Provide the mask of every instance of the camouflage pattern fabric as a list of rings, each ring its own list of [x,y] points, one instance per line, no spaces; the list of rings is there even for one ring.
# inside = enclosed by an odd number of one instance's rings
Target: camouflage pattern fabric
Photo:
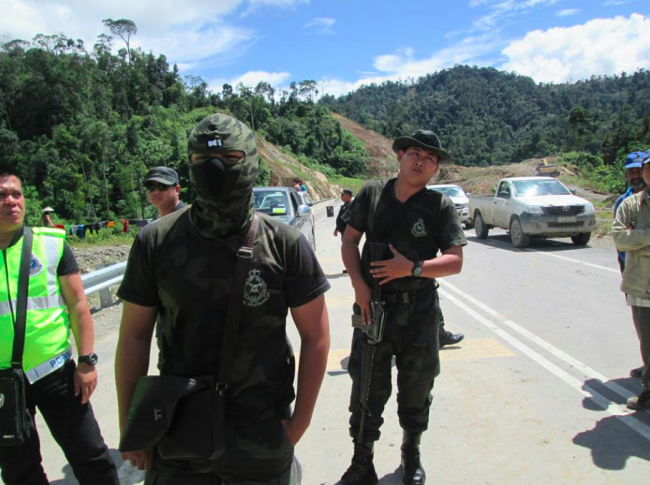
[[[195,218],[197,227],[203,236],[211,238],[223,237],[248,231],[254,212],[254,202],[252,190],[259,172],[259,158],[254,135],[245,124],[229,116],[221,114],[214,114],[203,119],[191,132],[188,141],[188,154],[203,154],[233,150],[243,151],[246,155],[228,170],[228,180],[233,181],[234,187],[224,196],[212,197],[205,188],[206,180],[197,180],[192,170],[190,170],[191,183],[199,195],[193,205],[192,211]]]
[[[118,291],[119,298],[139,305],[158,308],[163,332],[161,351],[163,355],[161,374],[187,377],[216,374],[218,370],[222,335],[240,239],[236,236],[223,240],[209,240],[201,237],[192,223],[189,208],[171,214],[144,228],[138,235],[131,251],[123,281]],[[289,307],[301,306],[327,291],[329,285],[315,255],[300,232],[259,213],[259,225],[246,285],[227,401],[229,419],[239,422],[253,422],[265,419],[285,408],[293,401],[294,356],[286,336],[286,319]]]
[[[190,483],[194,485],[212,485],[216,483],[224,485],[298,485],[298,472],[293,455],[293,446],[288,439],[278,418],[227,430],[227,451],[225,455],[213,461],[195,460],[191,462],[176,460],[161,460],[158,456],[154,456],[154,468],[146,474],[145,485],[172,485]]]

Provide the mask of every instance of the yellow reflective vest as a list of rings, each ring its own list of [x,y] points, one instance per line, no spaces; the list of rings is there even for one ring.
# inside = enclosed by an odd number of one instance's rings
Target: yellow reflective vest
[[[69,358],[69,322],[66,305],[62,297],[57,275],[57,268],[63,254],[65,238],[65,231],[53,228],[35,228],[33,230],[33,245],[30,266],[24,352],[23,353],[23,369],[26,373],[31,370],[38,378],[30,378],[31,383],[49,372],[39,374],[36,368],[45,366],[54,370],[61,366],[48,363],[54,359]],[[3,251],[0,260],[0,369],[10,368],[13,347],[14,329],[13,322],[15,318],[20,263],[24,237],[19,242]]]

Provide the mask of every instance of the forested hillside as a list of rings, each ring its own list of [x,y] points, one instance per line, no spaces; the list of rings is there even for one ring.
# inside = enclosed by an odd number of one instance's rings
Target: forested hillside
[[[488,68],[459,66],[407,82],[392,82],[364,87],[337,99],[320,95],[315,80],[295,82],[280,90],[265,82],[252,86],[224,84],[218,92],[211,92],[203,78],[183,76],[164,57],[130,48],[130,40],[138,31],[131,20],[104,20],[106,31],[91,48],[63,35],[38,35],[31,41],[15,40],[0,46],[0,164],[16,167],[23,177],[29,202],[28,220],[34,220],[46,204],[55,208],[57,217],[77,224],[107,219],[153,217],[154,209],[148,206],[141,182],[148,168],[159,165],[171,166],[180,173],[184,201],[191,201],[187,164],[187,134],[202,117],[217,111],[228,113],[247,123],[265,144],[260,185],[272,182],[285,183],[291,173],[309,178],[308,169],[318,171],[331,180],[365,179],[386,176],[395,169],[387,140],[375,140],[359,126],[331,113],[339,113],[390,139],[422,127],[436,130],[457,164],[479,166],[514,163],[534,157],[556,155],[581,169],[585,175],[605,182],[605,189],[616,193],[624,183],[620,161],[628,151],[650,148],[650,72],[642,70],[631,75],[600,77],[571,84],[536,84],[529,78]],[[296,158],[301,165],[289,163],[279,170],[280,152]],[[328,190],[322,176],[314,175],[323,190]]]
[[[295,155],[302,164],[322,171],[329,177],[365,174],[367,155],[361,143],[332,118],[328,109],[315,103],[316,84],[313,80],[294,83],[286,90],[278,92],[266,82],[254,87],[224,85],[220,93],[211,93],[204,79],[181,76],[175,66],[170,66],[164,55],[156,56],[129,47],[129,39],[138,32],[136,26],[128,20],[106,20],[105,25],[112,35],[103,34],[90,50],[79,40],[69,39],[63,35],[38,35],[30,42],[15,40],[0,47],[0,164],[16,167],[23,178],[29,202],[28,220],[35,221],[44,205],[52,206],[59,218],[79,223],[122,217],[129,218],[152,217],[155,210],[147,205],[142,179],[150,166],[164,165],[174,167],[180,174],[184,200],[191,200],[187,167],[187,134],[203,116],[219,111],[231,114],[249,124],[257,134],[289,154]],[[259,184],[268,183],[271,177],[269,164],[263,163]],[[111,51],[114,41],[124,45],[115,56]]]
[[[454,162],[461,165],[485,166],[520,162],[525,159],[569,152],[584,152],[592,164],[611,164],[625,153],[650,146],[650,71],[642,70],[633,74],[610,77],[597,77],[571,84],[537,84],[530,78],[489,68],[459,66],[407,82],[391,82],[363,87],[337,99],[327,95],[320,99],[321,104],[390,138],[409,133],[418,128],[432,129],[440,135],[444,145],[452,153]]]

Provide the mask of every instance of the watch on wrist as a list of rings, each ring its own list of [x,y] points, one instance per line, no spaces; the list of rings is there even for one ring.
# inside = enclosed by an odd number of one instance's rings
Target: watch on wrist
[[[91,354],[83,355],[79,355],[78,360],[79,364],[83,363],[86,364],[94,366],[98,363],[98,355],[95,353],[89,353]]]
[[[416,277],[420,277],[422,273],[423,269],[422,266],[422,262],[418,261],[416,262],[414,262],[414,266],[412,270],[412,275]]]

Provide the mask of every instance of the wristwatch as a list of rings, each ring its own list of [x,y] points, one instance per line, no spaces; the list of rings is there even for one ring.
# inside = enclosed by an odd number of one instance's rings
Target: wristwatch
[[[87,355],[79,355],[78,360],[79,364],[83,363],[94,366],[98,363],[98,355],[95,353],[91,353]]]
[[[422,273],[423,269],[422,266],[422,262],[418,261],[416,261],[415,263],[414,261],[414,266],[412,270],[412,275],[416,277],[420,277]]]

